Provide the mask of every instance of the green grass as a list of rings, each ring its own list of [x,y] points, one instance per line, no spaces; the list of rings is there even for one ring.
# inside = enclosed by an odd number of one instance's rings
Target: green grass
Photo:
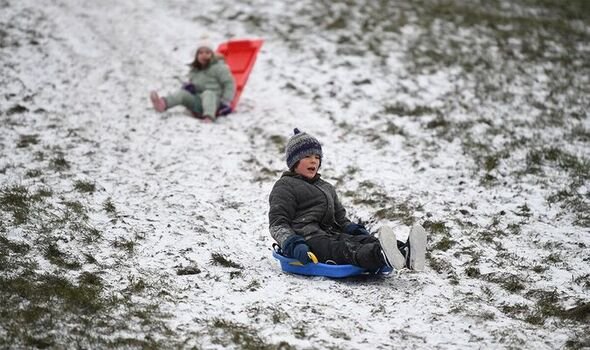
[[[38,141],[39,136],[36,134],[31,134],[29,135],[20,135],[19,141],[18,142],[16,146],[18,148],[25,148],[31,146],[29,145],[34,145],[38,144],[39,140]]]
[[[278,344],[269,344],[262,338],[254,328],[238,323],[219,318],[214,318],[208,325],[209,332],[213,338],[213,343],[221,346],[225,348],[233,347],[237,346],[239,349],[250,350],[293,349],[287,342],[281,342]]]
[[[19,185],[13,185],[11,186],[7,186],[0,189],[0,210],[11,213],[14,225],[20,225],[27,222],[31,213],[31,208],[34,204],[36,198],[32,196],[27,187]]]
[[[214,265],[219,265],[224,267],[228,267],[240,269],[243,269],[243,266],[239,264],[232,261],[221,254],[216,252],[214,252],[210,255],[212,256],[211,260]]]
[[[80,180],[76,180],[74,184],[74,188],[81,193],[94,193],[96,190],[96,184],[93,182]]]
[[[50,160],[50,169],[60,172],[70,169],[70,164],[65,158],[63,155],[58,155],[56,156]]]

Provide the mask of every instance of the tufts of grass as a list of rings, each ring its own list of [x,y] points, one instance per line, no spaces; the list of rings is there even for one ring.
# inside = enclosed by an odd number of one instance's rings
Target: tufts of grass
[[[132,240],[121,237],[120,237],[116,239],[110,244],[115,248],[117,248],[122,250],[128,253],[128,254],[132,254],[134,252],[136,243]]]
[[[208,326],[209,332],[211,334],[213,343],[220,345],[225,348],[229,348],[238,347],[245,350],[288,349],[292,348],[287,343],[283,342],[277,345],[268,344],[259,336],[256,330],[245,325],[230,321],[225,320],[220,318],[216,318],[211,321]]]
[[[465,274],[470,277],[475,278],[479,277],[481,274],[479,268],[471,266],[465,269]]]
[[[84,220],[88,218],[86,209],[83,204],[76,200],[72,201],[63,201],[62,203],[66,209],[66,216],[64,217],[64,221],[70,220],[70,219],[74,218],[78,218]]]
[[[44,253],[44,257],[50,261],[54,265],[68,269],[76,270],[81,268],[81,264],[79,262],[72,258],[67,254],[61,251],[58,246],[54,243],[49,243],[45,249]]]
[[[74,188],[81,193],[94,193],[96,190],[96,186],[94,182],[80,180],[76,180],[74,184]]]
[[[31,211],[31,206],[33,205],[36,198],[32,196],[26,187],[19,185],[14,185],[12,186],[8,186],[0,189],[0,210],[11,213],[14,221],[13,221],[16,226],[28,222]]]
[[[590,227],[590,201],[576,190],[577,184],[573,183],[569,185],[570,189],[566,189],[560,190],[554,193],[547,198],[548,203],[552,204],[556,203],[560,203],[560,207],[575,216],[574,224],[586,227]]]
[[[239,264],[232,261],[223,256],[222,254],[214,252],[214,253],[210,254],[212,255],[212,259],[211,260],[214,265],[218,265],[226,267],[236,268],[239,269],[243,269],[243,267]]]
[[[433,235],[448,235],[449,233],[449,228],[447,227],[445,222],[441,221],[437,221],[433,222],[434,221],[427,220],[422,225],[425,229],[430,231]]]
[[[177,269],[176,272],[176,274],[180,276],[187,275],[192,275],[201,273],[201,270],[197,267],[199,266],[185,266],[187,267],[182,267]]]
[[[373,208],[380,208],[373,214],[373,218],[377,221],[385,219],[389,220],[400,221],[406,225],[412,225],[415,221],[414,215],[416,211],[421,210],[421,206],[409,200],[401,200],[389,195],[376,184],[370,181],[364,181],[359,184],[358,189],[346,191],[343,196],[352,197],[352,203],[356,205],[364,205]]]
[[[70,169],[70,165],[63,155],[57,155],[57,156],[51,159],[50,162],[50,168],[54,170],[59,172],[64,171]]]
[[[270,138],[270,142],[275,146],[278,153],[282,155],[285,151],[285,146],[287,143],[287,138],[281,135],[271,135]]]
[[[447,261],[441,258],[434,257],[430,255],[428,258],[430,267],[434,270],[440,274],[445,273],[451,272],[453,269],[451,264]]]
[[[444,236],[444,237],[434,244],[432,247],[433,250],[437,250],[446,251],[456,244],[457,243],[448,237],[448,236]]]
[[[35,178],[40,176],[44,173],[39,169],[29,169],[25,172],[25,176],[29,178]]]
[[[407,134],[406,133],[403,128],[390,121],[387,121],[385,131],[385,133],[393,135],[399,135],[404,136]]]
[[[526,287],[522,278],[522,277],[513,274],[507,273],[489,273],[491,274],[481,275],[481,278],[484,280],[495,283],[499,285],[506,290],[510,292],[515,293],[519,292],[525,289]]]
[[[19,148],[24,148],[29,146],[38,144],[39,140],[38,139],[38,135],[34,134],[30,134],[32,135],[20,135],[19,140],[17,143],[16,147]]]
[[[431,108],[426,106],[421,106],[409,107],[406,105],[399,103],[397,103],[392,105],[388,104],[383,107],[382,113],[387,114],[399,116],[409,116],[418,117],[426,115],[434,115],[439,116],[441,115],[440,111]]]
[[[111,215],[116,215],[116,208],[112,200],[113,199],[109,197],[104,201],[102,206],[105,211],[106,212]]]

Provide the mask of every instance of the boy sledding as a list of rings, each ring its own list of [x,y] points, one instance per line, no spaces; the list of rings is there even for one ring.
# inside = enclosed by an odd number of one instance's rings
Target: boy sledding
[[[286,160],[288,169],[275,184],[269,196],[269,229],[272,236],[281,248],[283,255],[296,259],[303,264],[315,263],[314,258],[323,263],[348,264],[357,266],[372,272],[387,267],[399,270],[406,268],[418,271],[424,270],[426,243],[426,231],[419,225],[414,225],[406,242],[398,241],[393,230],[385,225],[379,230],[378,238],[370,234],[363,225],[350,222],[346,215],[346,211],[340,202],[333,186],[322,179],[318,171],[321,165],[323,154],[321,145],[317,139],[296,129],[286,147]]]

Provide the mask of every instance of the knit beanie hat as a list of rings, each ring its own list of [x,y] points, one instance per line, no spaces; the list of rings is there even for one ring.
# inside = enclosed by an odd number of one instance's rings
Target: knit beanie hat
[[[206,48],[210,50],[213,51],[213,45],[208,36],[207,35],[203,35],[205,36],[202,36],[197,44],[197,52],[199,49]]]
[[[289,139],[285,150],[287,166],[290,170],[300,160],[310,155],[318,154],[322,159],[322,147],[318,140],[312,136],[304,132],[302,133],[299,129],[295,128],[294,131],[294,135]]]

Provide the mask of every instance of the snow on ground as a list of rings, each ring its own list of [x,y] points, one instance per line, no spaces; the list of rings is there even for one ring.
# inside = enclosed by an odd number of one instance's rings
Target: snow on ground
[[[467,25],[458,29],[443,18],[424,23],[430,4],[397,3],[390,19],[367,16],[377,6],[355,2],[351,9],[338,2],[216,1],[99,1],[58,0],[45,2],[0,0],[1,97],[0,174],[4,202],[18,185],[33,191],[51,189],[42,203],[48,207],[19,224],[6,205],[0,213],[2,241],[29,244],[28,256],[38,263],[34,271],[66,276],[75,281],[83,271],[98,275],[103,282],[102,297],[121,301],[102,317],[114,323],[112,335],[101,330],[81,332],[76,325],[53,325],[47,334],[34,330],[47,324],[32,321],[29,331],[15,331],[17,315],[0,323],[7,347],[39,346],[68,347],[72,339],[83,346],[204,348],[360,349],[417,348],[555,348],[588,346],[588,326],[557,313],[588,302],[588,216],[570,208],[588,208],[588,114],[587,73],[568,78],[572,89],[556,90],[549,76],[564,66],[544,58],[516,68],[500,54],[489,31]],[[340,281],[283,274],[272,258],[267,224],[267,195],[284,167],[282,148],[295,126],[318,137],[326,149],[322,174],[337,187],[351,218],[366,220],[374,231],[383,224],[393,225],[404,238],[412,221],[424,224],[431,235],[429,265],[425,273],[401,273],[382,278],[366,277]],[[178,108],[157,115],[146,98],[152,88],[164,93],[181,84],[197,40],[205,32],[217,43],[232,37],[261,37],[265,42],[236,114],[212,124],[199,123]],[[437,51],[446,42],[469,42],[474,52],[490,50],[487,62],[445,62],[429,62],[428,50]],[[52,226],[51,216],[74,213],[77,207],[80,220],[96,230],[75,231],[77,226]],[[82,264],[74,268],[54,263],[45,245]],[[565,114],[566,121],[537,125],[550,107]],[[123,301],[159,310],[145,318],[121,306]],[[587,45],[572,52],[572,65],[588,73],[588,65],[576,60],[588,53]],[[577,167],[571,171],[550,162],[552,156],[567,160]],[[556,53],[571,47],[554,41],[545,50]],[[588,38],[588,22],[576,21],[581,36]],[[485,65],[499,76],[478,76]],[[426,46],[434,32],[439,36],[434,48]],[[81,191],[85,183],[96,184],[94,191]],[[563,195],[554,204],[547,199],[554,193]],[[178,274],[186,268],[197,268],[194,274]],[[1,261],[7,262],[16,256],[15,249]],[[462,48],[464,60],[470,60],[468,48]],[[5,282],[11,268],[5,267]]]

